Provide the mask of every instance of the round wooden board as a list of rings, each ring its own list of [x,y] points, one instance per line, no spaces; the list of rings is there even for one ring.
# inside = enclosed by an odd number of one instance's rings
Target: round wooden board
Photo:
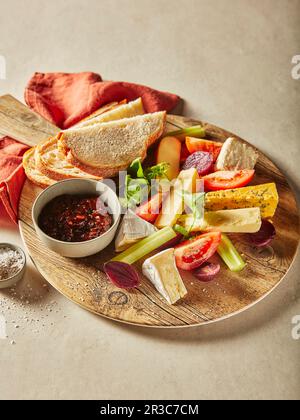
[[[184,300],[173,306],[168,305],[147,279],[143,278],[141,287],[133,291],[123,291],[113,286],[102,271],[103,263],[109,260],[114,254],[113,245],[95,256],[78,260],[64,258],[50,251],[41,243],[36,234],[31,220],[31,209],[35,198],[41,190],[28,181],[25,183],[20,202],[20,230],[28,251],[38,270],[50,284],[65,296],[89,311],[114,320],[142,326],[161,327],[177,327],[201,325],[220,320],[241,312],[259,301],[272,291],[282,280],[292,263],[296,253],[299,241],[299,214],[294,195],[285,177],[275,165],[261,152],[253,184],[275,182],[280,196],[280,202],[274,221],[277,231],[277,236],[271,246],[261,250],[248,244],[246,235],[230,235],[238,249],[244,256],[248,264],[242,273],[232,273],[224,266],[215,282],[207,284],[197,281],[187,272],[182,273],[189,294]],[[186,118],[169,115],[168,120],[168,131],[201,123],[205,126],[209,138],[217,139],[223,141],[233,134],[215,126]]]

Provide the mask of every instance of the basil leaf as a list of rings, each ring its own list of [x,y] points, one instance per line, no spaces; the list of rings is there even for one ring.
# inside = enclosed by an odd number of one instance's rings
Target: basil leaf
[[[142,165],[141,158],[136,158],[131,164],[129,168],[129,172],[132,177],[141,178],[145,178],[144,173],[144,171]]]

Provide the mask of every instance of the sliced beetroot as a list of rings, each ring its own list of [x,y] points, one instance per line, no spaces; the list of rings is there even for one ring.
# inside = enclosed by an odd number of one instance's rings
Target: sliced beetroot
[[[176,237],[175,237],[169,241],[164,244],[155,251],[158,253],[164,250],[171,248],[173,248],[181,242],[183,238],[183,235],[179,233],[177,233]]]
[[[187,158],[183,166],[183,169],[186,170],[191,168],[195,168],[200,176],[203,176],[208,174],[213,171],[214,167],[214,159],[213,154],[206,152],[195,152]]]
[[[113,284],[118,287],[122,289],[129,289],[138,287],[140,284],[140,278],[138,273],[134,266],[123,262],[112,261],[104,264],[104,270],[106,274]]]
[[[202,266],[193,271],[194,276],[199,280],[203,282],[208,282],[213,281],[215,277],[220,271],[220,264],[216,263],[205,262]]]
[[[262,224],[261,229],[256,233],[252,234],[248,234],[249,239],[252,244],[258,247],[265,247],[269,245],[272,242],[276,235],[276,230],[273,224],[269,221],[265,219],[262,222]]]

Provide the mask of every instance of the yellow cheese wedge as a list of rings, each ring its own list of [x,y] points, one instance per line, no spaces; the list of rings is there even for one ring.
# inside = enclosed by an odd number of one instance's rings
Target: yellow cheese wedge
[[[197,181],[199,178],[197,171],[194,167],[190,169],[181,171],[178,176],[172,188],[168,197],[164,202],[162,209],[162,213],[158,217],[155,224],[157,228],[161,229],[167,226],[173,226],[177,220],[183,212],[184,208],[183,197],[183,193],[186,191],[191,193],[196,192],[197,185]]]
[[[261,220],[260,208],[249,208],[245,209],[223,210],[212,212],[205,212],[203,220],[194,220],[193,215],[184,215],[179,218],[178,223],[184,227],[187,231],[205,231],[218,230],[224,233],[254,233],[260,230],[262,221]]]
[[[208,211],[214,211],[232,209],[238,209],[258,207],[260,208],[262,218],[270,218],[274,216],[278,205],[279,199],[277,189],[275,183],[266,184],[255,186],[250,186],[231,190],[217,191],[207,193],[205,197],[205,209]]]

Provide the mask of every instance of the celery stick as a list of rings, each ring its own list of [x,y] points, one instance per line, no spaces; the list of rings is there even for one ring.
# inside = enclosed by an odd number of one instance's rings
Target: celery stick
[[[217,251],[220,256],[231,271],[236,272],[242,271],[245,268],[246,264],[230,240],[227,236],[223,234],[222,239]]]
[[[146,238],[140,241],[132,246],[128,249],[111,260],[112,261],[120,261],[125,263],[132,264],[166,243],[177,236],[173,229],[170,227],[166,227],[163,229],[158,231]]]
[[[206,135],[205,129],[201,126],[199,125],[197,126],[189,127],[178,130],[171,132],[167,133],[167,136],[172,136],[177,137],[183,140],[185,140],[185,137],[189,137],[204,138]]]
[[[178,224],[176,224],[173,228],[175,231],[176,232],[184,236],[184,237],[188,237],[189,236],[189,232],[182,226]]]

